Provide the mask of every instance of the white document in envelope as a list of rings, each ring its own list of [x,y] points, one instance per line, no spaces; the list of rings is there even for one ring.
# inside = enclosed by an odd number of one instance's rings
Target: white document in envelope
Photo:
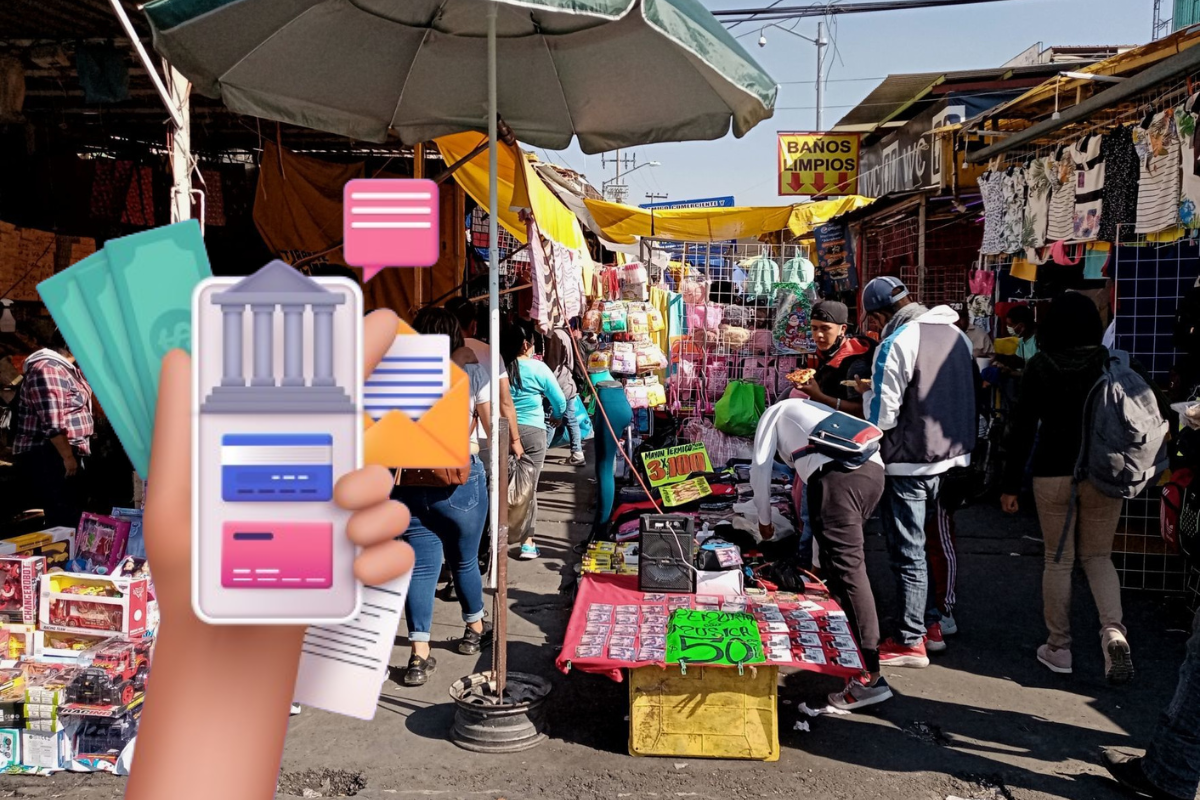
[[[352,621],[338,625],[309,626],[305,634],[294,697],[295,703],[365,720],[373,720],[383,683],[387,676],[395,637],[402,618],[411,572],[381,586],[363,586],[360,615]]]

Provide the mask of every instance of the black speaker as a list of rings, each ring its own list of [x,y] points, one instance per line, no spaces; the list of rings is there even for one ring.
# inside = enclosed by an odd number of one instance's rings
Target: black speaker
[[[643,515],[640,519],[639,562],[639,591],[648,592],[694,593],[696,585],[696,572],[693,565],[695,554],[694,522],[692,517],[680,515]]]

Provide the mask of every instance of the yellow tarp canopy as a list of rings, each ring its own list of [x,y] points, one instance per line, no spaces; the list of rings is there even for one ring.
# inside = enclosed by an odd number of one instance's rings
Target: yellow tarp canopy
[[[841,214],[869,205],[873,199],[858,196],[849,196],[830,200],[776,207],[747,207],[649,210],[597,200],[588,199],[584,201],[593,218],[609,240],[620,243],[632,243],[634,237],[655,237],[686,241],[705,242],[749,238],[785,230],[796,236],[801,236],[821,224]]]
[[[578,219],[536,175],[518,148],[500,143],[498,149],[498,222],[521,243],[526,243],[526,228],[518,216],[518,210],[525,207],[531,210],[543,235],[569,248],[586,251],[586,244]],[[488,210],[488,154],[486,149],[457,170],[452,177],[483,209]],[[487,137],[471,132],[442,137],[434,140],[446,163],[453,164],[467,155]]]

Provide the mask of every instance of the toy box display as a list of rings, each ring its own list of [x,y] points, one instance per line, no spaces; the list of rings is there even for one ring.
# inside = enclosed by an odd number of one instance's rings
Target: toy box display
[[[75,539],[74,556],[70,563],[69,570],[77,573],[112,574],[125,556],[131,523],[128,519],[85,512],[81,517]]]
[[[110,513],[112,517],[131,522],[125,549],[126,556],[134,556],[145,560],[145,552],[144,537],[142,532],[143,522],[143,512],[139,509],[113,507]]]
[[[65,710],[70,712],[83,711],[78,706],[124,709],[133,703],[137,695],[144,691],[149,668],[150,640],[115,640],[107,643],[94,652],[90,666],[80,668],[66,687],[65,698]]]
[[[111,719],[90,718],[81,720],[72,730],[72,745],[73,755],[71,767],[75,769],[86,769],[94,771],[115,771],[118,760],[125,749],[136,735],[140,715],[134,710]]]
[[[46,570],[57,569],[64,569],[74,556],[75,529],[68,527],[56,527],[37,532],[21,535],[0,541],[0,556],[39,555],[46,559]]]
[[[37,621],[38,587],[40,578],[46,570],[46,559],[40,555],[0,556],[0,620],[32,625]]]
[[[103,632],[137,637],[146,630],[148,592],[145,578],[130,579],[73,573],[50,573],[42,579],[39,613],[39,624],[42,630],[71,633],[94,634]]]
[[[21,763],[28,767],[47,770],[62,770],[67,768],[72,756],[71,742],[72,731],[62,729],[52,732],[25,729],[21,731],[20,742],[20,751]]]
[[[24,727],[28,730],[33,730],[50,733],[60,731],[64,724],[59,712],[66,700],[66,690],[78,673],[77,668],[59,664],[24,663],[23,668],[25,673],[26,683],[24,691]]]
[[[115,637],[111,635],[89,635],[37,630],[34,635],[34,658],[41,663],[88,664],[95,649]]]
[[[34,642],[36,631],[35,626],[31,624],[0,623],[0,662],[16,662],[27,654],[32,655],[34,648]]]
[[[21,744],[20,731],[13,729],[0,729],[0,771],[21,763]]]

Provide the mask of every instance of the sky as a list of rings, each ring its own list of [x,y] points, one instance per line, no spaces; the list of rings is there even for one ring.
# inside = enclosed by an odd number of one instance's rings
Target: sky
[[[1010,0],[969,6],[834,16],[836,48],[828,47],[824,126],[831,127],[889,74],[997,67],[1039,41],[1046,45],[1137,45],[1150,40],[1153,0]],[[792,202],[777,195],[776,131],[811,131],[815,124],[816,46],[783,31],[745,23],[732,30],[750,53],[780,86],[774,117],[763,122],[740,140],[730,135],[717,141],[659,144],[622,151],[623,157],[636,153],[637,163],[659,161],[660,167],[645,166],[627,175],[630,204],[646,203],[646,193],[668,194],[671,201],[733,195],[738,205],[779,205]],[[563,151],[536,150],[540,156],[584,173],[595,187],[614,176],[613,154],[607,154],[608,165],[602,167],[600,155],[586,156],[575,146]],[[770,0],[700,0],[710,9],[761,8]],[[802,20],[796,31],[815,39],[817,19]],[[760,32],[768,38],[766,47],[758,47]],[[805,5],[799,0],[784,0],[781,5]],[[1167,15],[1173,2],[1163,0]]]

